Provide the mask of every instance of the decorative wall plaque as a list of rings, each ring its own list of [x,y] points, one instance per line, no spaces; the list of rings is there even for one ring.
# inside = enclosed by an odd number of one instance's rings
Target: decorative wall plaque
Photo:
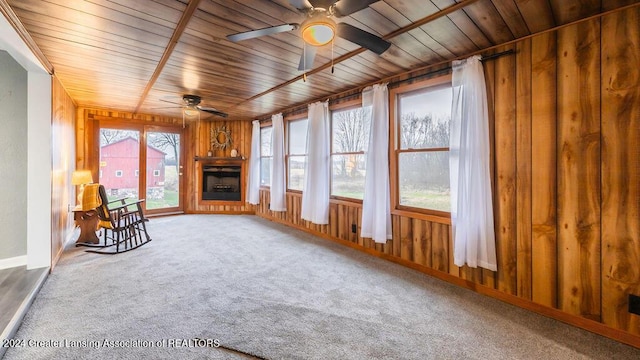
[[[211,127],[211,146],[214,148],[219,148],[223,150],[232,145],[231,131],[224,126],[222,126],[215,129]]]

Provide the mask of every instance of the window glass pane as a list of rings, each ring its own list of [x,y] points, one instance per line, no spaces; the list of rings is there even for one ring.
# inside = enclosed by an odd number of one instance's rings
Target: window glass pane
[[[449,141],[449,124],[451,117],[452,94],[451,85],[446,85],[404,94],[398,96],[398,102],[400,118],[400,145],[401,149],[414,149],[448,147]]]
[[[270,172],[271,158],[269,157],[265,157],[261,158],[261,172],[260,170],[261,185],[266,186],[270,186]]]
[[[336,155],[332,156],[332,172],[331,195],[336,196],[362,199],[364,193],[365,171],[365,156],[362,154],[351,154],[349,155]]]
[[[139,171],[140,163],[139,152],[140,154],[140,132],[133,130],[129,130],[100,128],[100,170],[103,175],[100,179],[100,183],[104,186],[109,200],[124,198],[138,199],[139,193],[139,177],[135,177],[135,170]]]
[[[288,135],[289,141],[289,155],[304,155],[307,153],[306,146],[308,119],[304,119],[302,120],[289,121],[289,131]]]
[[[272,154],[271,137],[272,131],[272,127],[262,127],[260,131],[261,152],[261,156],[271,156]]]
[[[337,153],[366,151],[368,143],[370,127],[371,107],[359,108],[337,111],[332,112],[332,137],[333,141],[332,148],[332,152]]]
[[[153,209],[171,208],[179,206],[180,189],[179,182],[180,166],[179,162],[180,156],[180,133],[162,132],[149,131],[147,134],[147,162],[146,191],[146,209]],[[153,178],[148,175],[149,170],[153,170]]]
[[[298,190],[302,191],[304,186],[304,173],[307,156],[289,156],[289,173],[288,185],[289,189]]]
[[[433,152],[405,153],[399,153],[399,177],[400,181],[399,188],[400,205],[450,212],[449,161],[449,151],[435,151]]]

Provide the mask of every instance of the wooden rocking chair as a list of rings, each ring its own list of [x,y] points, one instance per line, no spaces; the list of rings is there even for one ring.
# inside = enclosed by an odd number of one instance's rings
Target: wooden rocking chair
[[[139,247],[151,241],[146,229],[146,222],[149,220],[144,216],[141,205],[145,200],[143,199],[132,202],[126,202],[125,199],[120,199],[109,202],[103,185],[99,185],[98,191],[101,202],[100,206],[96,209],[99,221],[98,227],[103,229],[104,233],[103,238],[104,243],[100,245],[101,250],[93,249],[86,251],[103,254],[115,254],[129,251]]]

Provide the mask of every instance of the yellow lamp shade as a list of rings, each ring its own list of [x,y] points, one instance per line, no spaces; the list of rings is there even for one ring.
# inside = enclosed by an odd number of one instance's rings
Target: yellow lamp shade
[[[88,184],[93,182],[92,175],[90,170],[77,170],[72,173],[72,177],[71,182],[74,185],[79,185]]]

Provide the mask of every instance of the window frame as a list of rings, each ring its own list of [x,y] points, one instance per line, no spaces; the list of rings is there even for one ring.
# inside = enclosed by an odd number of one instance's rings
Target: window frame
[[[266,156],[262,154],[262,129],[270,127],[273,132],[273,128],[271,120],[263,122],[260,123],[260,152],[259,156],[260,160],[260,187],[263,188],[268,189],[270,188],[270,184],[262,184],[262,159],[265,158],[269,158],[272,162],[273,156],[272,151],[271,152],[271,155]],[[272,150],[273,150],[273,146],[271,144],[271,150]],[[271,173],[269,178],[271,179]]]
[[[333,146],[334,142],[333,119],[333,113],[337,111],[346,111],[363,107],[362,102],[362,96],[360,95],[355,99],[346,101],[329,106],[330,116],[330,157],[330,199],[355,203],[362,204],[363,199],[354,198],[343,196],[333,195],[332,191],[333,187],[333,161],[334,155],[365,155],[365,150],[354,152],[334,152]]]
[[[449,147],[410,149],[401,149],[401,121],[399,112],[400,108],[398,103],[400,95],[427,89],[444,85],[451,85],[452,77],[450,73],[425,80],[394,88],[389,90],[390,127],[389,136],[390,136],[389,157],[391,161],[391,167],[390,181],[392,214],[413,213],[425,214],[438,220],[450,221],[451,213],[446,211],[418,207],[405,205],[400,205],[400,154],[405,153],[414,153],[437,152],[449,151]]]
[[[305,111],[298,114],[288,116],[283,119],[286,125],[285,128],[285,156],[286,178],[286,192],[303,193],[303,188],[302,190],[294,189],[290,188],[290,156],[298,157],[305,156],[305,165],[308,158],[308,150],[305,143],[305,154],[291,154],[290,151],[290,124],[294,122],[306,120],[307,122],[307,130],[308,128],[308,111]]]

